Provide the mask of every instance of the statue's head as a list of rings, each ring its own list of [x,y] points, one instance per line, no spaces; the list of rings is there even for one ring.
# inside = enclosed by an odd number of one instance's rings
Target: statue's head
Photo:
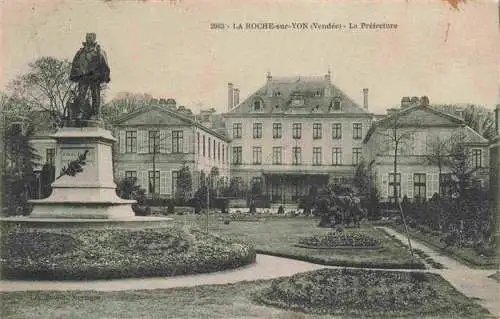
[[[95,44],[96,42],[96,34],[94,33],[87,33],[86,35],[85,42],[86,40],[85,44],[89,45],[90,44]]]

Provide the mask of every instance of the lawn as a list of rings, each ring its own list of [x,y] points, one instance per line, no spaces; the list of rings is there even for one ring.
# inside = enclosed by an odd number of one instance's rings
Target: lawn
[[[381,268],[425,268],[424,264],[416,257],[412,257],[405,246],[397,240],[386,235],[383,231],[376,229],[369,225],[365,225],[358,229],[345,229],[346,232],[358,232],[369,235],[380,243],[377,249],[316,249],[304,248],[296,246],[302,238],[320,234],[325,234],[332,230],[317,227],[318,220],[310,218],[297,217],[293,218],[284,218],[280,217],[263,219],[259,221],[234,221],[226,225],[215,216],[209,216],[209,231],[219,233],[234,239],[244,241],[254,245],[257,252],[272,255],[286,257],[328,265]],[[206,217],[202,215],[185,215],[183,216],[175,216],[175,223],[190,225],[196,225],[205,230]]]
[[[0,293],[2,317],[7,319],[22,318],[184,318],[319,318],[379,317],[382,313],[371,311],[361,312],[353,307],[345,307],[336,315],[309,315],[291,310],[264,305],[255,300],[255,296],[272,287],[272,283],[288,279],[282,278],[275,280],[266,280],[223,285],[216,285],[160,290],[112,292],[78,292],[74,291],[60,292],[24,292]],[[432,302],[432,307],[439,302],[439,310],[422,304],[410,304],[400,311],[392,312],[390,316],[397,317],[407,314],[409,309],[413,310],[413,316],[424,317],[419,309],[426,310],[427,318],[487,318],[486,311],[458,292],[439,276],[434,276],[429,284],[440,300]]]

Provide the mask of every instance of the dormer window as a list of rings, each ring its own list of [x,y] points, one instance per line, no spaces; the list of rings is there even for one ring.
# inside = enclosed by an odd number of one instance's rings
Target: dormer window
[[[331,107],[333,111],[340,111],[342,106],[341,105],[341,99],[339,97],[335,98],[332,102]]]
[[[254,101],[254,105],[253,107],[254,111],[261,111],[262,109],[262,102],[260,100],[256,100]]]
[[[280,91],[273,91],[273,96],[278,97],[276,96],[281,96],[281,95]]]
[[[298,94],[293,94],[292,97],[292,105],[296,106],[300,106],[304,104],[304,100],[302,95]]]

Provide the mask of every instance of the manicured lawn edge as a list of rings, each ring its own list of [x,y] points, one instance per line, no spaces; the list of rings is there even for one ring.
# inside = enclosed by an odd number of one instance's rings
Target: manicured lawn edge
[[[468,266],[473,268],[488,269],[495,269],[499,266],[494,263],[487,263],[481,262],[470,257],[465,254],[457,248],[453,247],[447,247],[442,243],[441,243],[439,238],[430,234],[423,234],[419,233],[412,229],[409,229],[409,233],[410,237],[416,240],[420,241],[426,245],[437,250],[447,256],[467,265]],[[406,236],[406,232],[401,226],[392,224],[386,226]]]
[[[371,262],[363,262],[365,261],[358,262],[338,260],[330,260],[330,261],[315,257],[303,255],[290,254],[259,249],[255,249],[256,253],[261,254],[292,259],[301,261],[308,262],[320,265],[345,267],[360,268],[392,269],[426,269],[425,265],[420,261],[416,261],[413,263],[393,263]]]

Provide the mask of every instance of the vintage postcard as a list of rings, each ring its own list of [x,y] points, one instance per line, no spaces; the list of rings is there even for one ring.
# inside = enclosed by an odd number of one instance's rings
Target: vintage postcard
[[[499,292],[500,127],[500,3],[492,0],[248,0],[240,1],[218,0],[0,0],[0,316],[6,318],[500,318]]]

